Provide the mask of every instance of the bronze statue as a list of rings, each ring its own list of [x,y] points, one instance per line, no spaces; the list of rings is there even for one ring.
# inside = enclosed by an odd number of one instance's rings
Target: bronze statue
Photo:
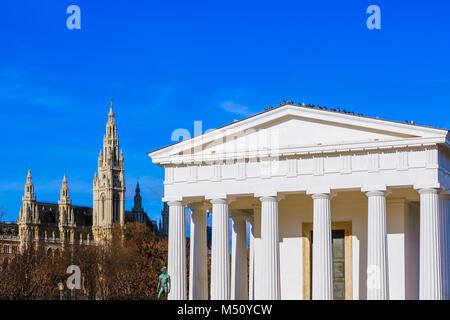
[[[164,295],[167,299],[167,296],[170,291],[170,276],[167,272],[167,268],[165,266],[161,268],[162,275],[161,273],[159,276],[158,286],[157,289],[158,295],[158,299],[160,299],[161,295],[164,294]]]

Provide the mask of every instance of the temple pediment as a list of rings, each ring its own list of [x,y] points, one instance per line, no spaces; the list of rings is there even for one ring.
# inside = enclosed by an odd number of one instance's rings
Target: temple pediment
[[[185,141],[149,153],[155,163],[167,163],[175,160],[182,161],[198,161],[222,158],[260,157],[274,155],[322,152],[330,152],[342,150],[352,150],[376,148],[392,148],[396,145],[421,145],[441,143],[448,144],[447,136],[448,130],[370,118],[311,108],[290,105],[286,105],[222,127]]]

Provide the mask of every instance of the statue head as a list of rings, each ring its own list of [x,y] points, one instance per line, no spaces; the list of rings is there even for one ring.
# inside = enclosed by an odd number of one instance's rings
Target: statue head
[[[167,269],[164,265],[161,269],[161,272],[165,274]]]

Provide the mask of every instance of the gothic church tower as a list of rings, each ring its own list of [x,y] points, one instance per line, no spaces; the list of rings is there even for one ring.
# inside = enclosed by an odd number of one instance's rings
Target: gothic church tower
[[[34,192],[34,185],[32,179],[31,171],[28,169],[27,181],[25,185],[24,196],[23,194],[22,201],[23,205],[20,209],[19,217],[18,221],[19,227],[19,235],[21,242],[21,250],[23,250],[25,242],[32,241],[36,237],[38,237],[37,228],[37,224],[39,224],[39,214],[38,209],[36,203],[36,198]]]
[[[96,171],[93,183],[93,226],[92,228],[95,241],[106,240],[110,239],[112,230],[113,224],[117,223],[124,224],[125,218],[125,191],[124,168],[124,160],[122,151],[119,152],[119,142],[113,109],[113,99],[111,99],[111,104],[103,144],[103,153],[101,150],[98,159],[98,175]]]

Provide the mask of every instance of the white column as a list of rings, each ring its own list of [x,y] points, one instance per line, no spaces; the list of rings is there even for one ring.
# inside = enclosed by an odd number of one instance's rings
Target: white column
[[[419,298],[422,300],[438,300],[442,299],[442,274],[440,222],[441,222],[439,199],[438,189],[433,188],[419,189],[420,197],[420,269]]]
[[[207,238],[206,230],[207,226],[206,219],[206,213],[207,207],[201,204],[191,204],[189,207],[191,211],[190,245],[190,261],[189,294],[189,300],[208,300],[208,285],[207,252]]]
[[[249,300],[255,300],[254,289],[255,268],[254,263],[255,265],[254,246],[254,220],[253,216],[249,218],[250,232],[249,237],[250,235],[249,252],[249,284],[248,286],[249,290],[248,294]]]
[[[442,256],[443,278],[443,298],[446,300],[450,300],[450,233],[450,194],[442,194],[440,199],[441,217],[441,221],[442,251]]]
[[[312,298],[314,300],[333,300],[332,258],[331,220],[330,195],[328,194],[313,194],[312,197],[314,202],[313,215],[313,267]]]
[[[280,268],[279,245],[278,214],[278,201],[277,197],[261,197],[261,231],[262,253],[262,276],[261,278],[263,291],[262,294],[262,299],[267,300],[280,300]]]
[[[230,296],[230,273],[229,250],[229,226],[228,203],[226,199],[211,199],[212,207],[212,239],[211,262],[211,300],[229,300]]]
[[[186,247],[185,224],[185,210],[183,204],[178,201],[168,202],[169,208],[169,214],[170,218],[169,223],[168,246],[168,273],[171,279],[171,286],[168,299],[173,300],[186,300]]]
[[[246,224],[246,216],[240,215],[237,213],[232,216],[232,256],[231,279],[231,300],[248,300],[248,283],[247,260]]]
[[[386,192],[382,191],[370,191],[366,193],[368,200],[368,240],[367,263],[367,300],[389,300],[388,268],[387,235],[386,210]]]

